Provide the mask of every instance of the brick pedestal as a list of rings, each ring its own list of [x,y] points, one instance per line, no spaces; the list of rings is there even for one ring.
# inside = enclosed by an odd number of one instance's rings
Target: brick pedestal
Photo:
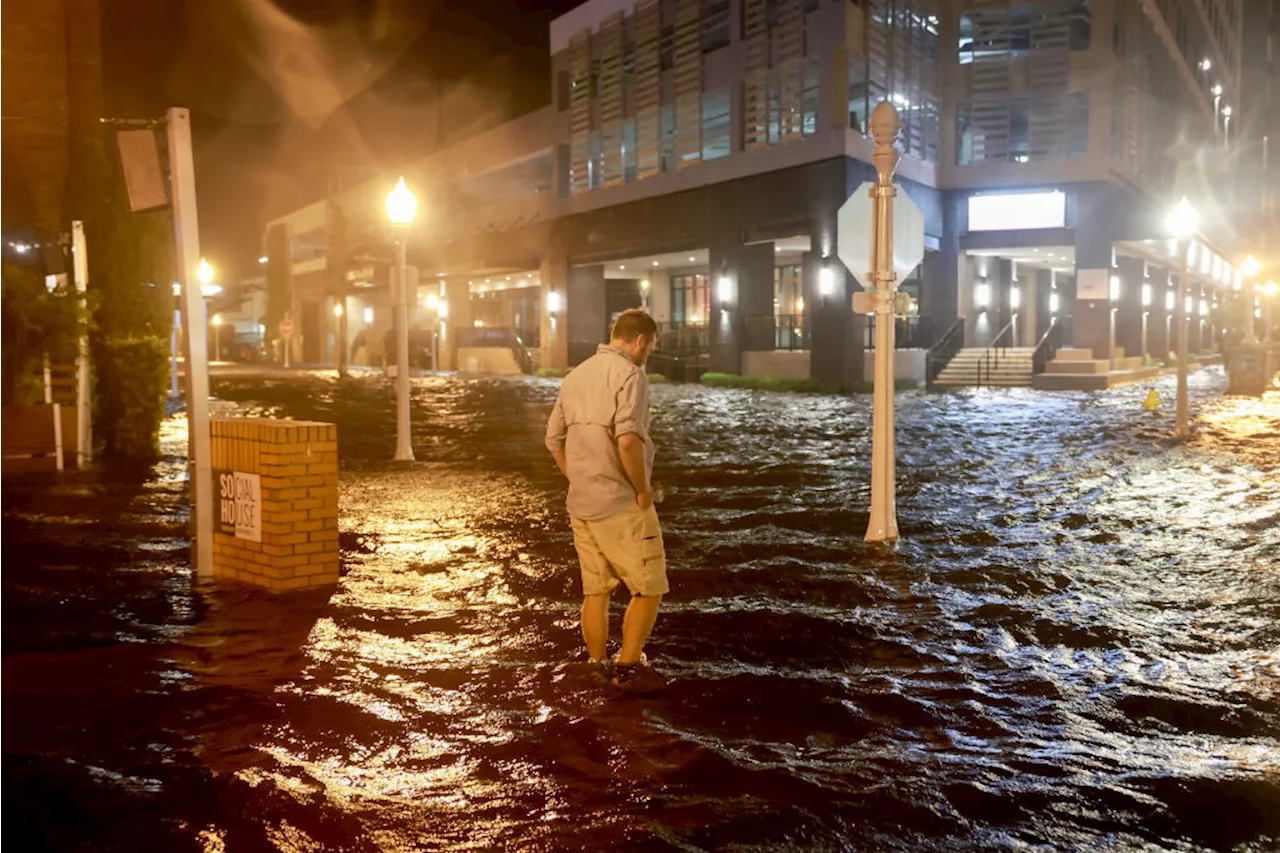
[[[214,470],[214,494],[200,497],[215,501],[214,575],[250,582],[278,591],[336,584],[339,574],[336,424],[268,419],[227,418],[211,420],[212,463]]]

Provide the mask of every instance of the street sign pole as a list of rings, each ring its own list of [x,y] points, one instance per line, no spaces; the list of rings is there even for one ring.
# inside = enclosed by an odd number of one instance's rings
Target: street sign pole
[[[89,354],[87,324],[82,322],[78,326],[77,391],[77,447],[78,467],[83,468],[86,462],[92,458],[92,429],[89,378]],[[74,284],[81,301],[86,297],[88,275],[87,250],[83,221],[72,221],[72,240]]]
[[[871,277],[875,284],[875,320],[876,326],[873,416],[872,473],[870,518],[865,540],[873,542],[897,540],[895,480],[895,420],[894,416],[895,370],[894,311],[897,274],[894,263],[893,230],[893,198],[897,194],[892,180],[900,157],[894,145],[901,126],[896,110],[889,102],[883,102],[874,110],[870,125],[876,145],[872,158],[878,173],[878,181],[873,190],[875,244]]]
[[[185,348],[187,406],[189,437],[189,464],[192,469],[191,500],[196,523],[193,557],[198,577],[213,576],[213,505],[209,497],[213,489],[208,401],[209,393],[206,327],[203,321],[203,299],[196,272],[200,262],[199,238],[189,111],[184,108],[170,108],[167,113],[167,131],[174,230],[177,279],[181,289]]]

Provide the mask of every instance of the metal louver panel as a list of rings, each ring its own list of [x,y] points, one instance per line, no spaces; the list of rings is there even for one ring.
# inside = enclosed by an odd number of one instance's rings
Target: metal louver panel
[[[802,103],[804,60],[804,19],[801,0],[778,0],[778,23],[775,29],[777,48],[777,81],[778,101],[777,105],[778,141],[784,141],[802,138]]]
[[[900,146],[904,153],[931,160],[936,157],[939,69],[937,60],[938,28],[937,3],[927,0],[870,0],[868,7],[868,93],[872,105],[881,100],[888,100],[897,107],[902,125]],[[973,12],[974,17],[982,17],[983,12]]]
[[[1028,57],[1028,145],[1030,157],[1066,156],[1071,4],[1067,1],[1038,6],[1030,30],[1030,44],[1034,46]]]
[[[598,37],[599,57],[598,111],[601,133],[601,155],[602,183],[606,186],[621,184],[624,178],[622,156],[622,126],[623,112],[622,91],[623,13],[619,11],[609,16],[601,23]]]
[[[743,0],[744,34],[746,45],[746,72],[744,86],[744,145],[748,150],[768,146],[770,41],[767,13],[766,0]]]
[[[570,40],[569,53],[571,89],[570,98],[570,191],[574,194],[585,192],[590,188],[589,161],[590,157],[591,93],[590,89],[591,33],[589,29],[573,35]]]
[[[979,47],[972,55],[971,97],[972,158],[974,162],[986,160],[1007,160],[1010,152],[1010,134],[1008,100],[1011,77],[1009,59],[1012,30],[1008,7],[972,12],[972,44]]]
[[[634,62],[636,82],[635,87],[637,178],[642,180],[659,172],[659,125],[661,90],[660,47],[660,0],[642,0],[636,5],[634,22],[635,44]]]
[[[676,0],[674,35],[674,92],[675,148],[679,168],[698,162],[701,152],[701,101],[703,78],[699,0]]]

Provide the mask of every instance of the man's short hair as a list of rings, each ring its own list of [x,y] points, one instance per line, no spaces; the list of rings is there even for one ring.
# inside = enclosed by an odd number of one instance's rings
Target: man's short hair
[[[657,335],[657,324],[648,313],[641,309],[628,309],[620,314],[614,324],[611,335],[612,339],[629,343],[633,341],[640,335],[645,335],[652,341]]]

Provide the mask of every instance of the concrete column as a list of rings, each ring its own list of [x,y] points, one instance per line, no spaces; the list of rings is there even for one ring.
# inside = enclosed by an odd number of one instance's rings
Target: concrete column
[[[1119,279],[1119,295],[1114,303],[1116,346],[1123,349],[1126,357],[1143,356],[1143,323],[1142,288],[1145,283],[1145,262],[1139,258],[1119,256],[1111,274]]]
[[[1171,313],[1166,307],[1166,300],[1171,282],[1170,272],[1167,268],[1149,265],[1147,283],[1150,287],[1151,295],[1150,303],[1146,308],[1147,356],[1161,361],[1166,360],[1171,349],[1170,326]]]
[[[1114,343],[1113,313],[1109,297],[1109,283],[1113,270],[1111,265],[1113,254],[1111,217],[1112,213],[1105,195],[1080,192],[1075,197],[1076,208],[1074,233],[1075,237],[1076,301],[1074,307],[1074,346],[1091,349],[1095,359],[1111,360]],[[1106,115],[1096,112],[1097,100],[1093,102],[1094,115]]]
[[[738,244],[734,235],[713,243],[709,248],[709,275],[712,309],[710,319],[710,371],[740,374],[747,317],[772,313],[773,263],[773,244],[769,243],[744,246]],[[727,283],[728,299],[724,298],[722,282]]]
[[[539,270],[541,308],[540,313],[540,363],[542,367],[557,368],[568,368],[568,337],[565,323],[568,283],[568,266],[564,256],[550,250],[542,260]],[[549,296],[554,293],[559,301],[559,310],[553,314],[549,309]]]
[[[598,344],[607,342],[609,334],[604,269],[601,265],[568,268],[566,294],[564,302],[565,328],[567,339],[567,366],[575,365],[594,354]]]
[[[1034,347],[1037,341],[1037,318],[1038,314],[1037,293],[1037,270],[1029,267],[1020,267],[1013,266],[1016,275],[1012,282],[1011,286],[1019,289],[1020,297],[1020,306],[1015,313],[1017,317],[1017,335],[1015,343],[1022,347]]]
[[[647,298],[648,309],[650,314],[658,324],[660,329],[671,321],[671,298],[670,275],[665,269],[653,269],[649,276],[650,285]]]
[[[466,279],[446,280],[443,299],[448,304],[448,316],[445,320],[441,339],[438,346],[441,365],[443,370],[457,370],[456,356],[460,330],[472,328],[474,320],[470,294],[470,285]]]
[[[1050,269],[1037,269],[1027,275],[1032,287],[1031,301],[1035,302],[1033,322],[1028,324],[1034,329],[1033,347],[1048,330],[1051,322],[1061,315],[1062,301],[1059,297],[1059,311],[1057,316],[1050,312],[1050,296],[1052,289],[1054,275]]]
[[[817,252],[804,254],[803,267],[803,290],[810,328],[811,379],[846,388],[863,381],[865,317],[852,312],[851,294],[861,289],[839,260],[833,257],[825,261],[833,280],[833,293],[826,296],[820,294],[819,280],[824,261]]]

